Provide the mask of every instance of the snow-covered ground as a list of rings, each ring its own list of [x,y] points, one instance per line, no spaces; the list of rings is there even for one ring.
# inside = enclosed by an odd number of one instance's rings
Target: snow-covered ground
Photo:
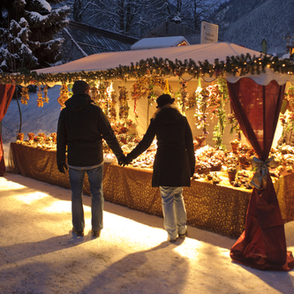
[[[163,228],[163,219],[107,202],[105,203],[104,226],[100,239],[92,239],[89,232],[91,227],[90,197],[84,196],[86,226],[85,237],[78,238],[71,234],[71,194],[69,190],[7,172],[4,177],[0,178],[0,293],[8,294],[15,293],[35,294],[44,293],[161,293],[212,293],[245,294],[249,293],[294,294],[294,271],[288,272],[260,271],[233,263],[229,256],[230,248],[237,240],[188,226],[188,237],[173,244],[166,241],[166,233]],[[37,108],[36,95],[32,95],[27,106],[21,105],[23,119],[22,130],[25,135],[29,132],[49,134],[56,131],[60,107],[56,100],[59,95],[59,87],[57,86],[49,90],[50,103],[41,108]],[[19,118],[16,101],[12,101],[3,122],[3,137],[6,155],[8,154],[10,141],[14,141],[19,127]],[[285,225],[286,238],[289,251],[294,252],[294,221]]]
[[[62,294],[71,293],[134,293],[138,294],[145,293],[220,294],[224,293],[231,294],[259,293],[276,294],[294,294],[294,271],[288,272],[261,271],[233,263],[229,256],[229,250],[236,240],[188,226],[188,236],[185,240],[174,243],[167,242],[162,218],[150,215],[106,202],[105,204],[104,225],[100,238],[93,240],[89,232],[91,227],[90,197],[84,196],[86,226],[85,237],[78,238],[71,234],[71,191],[14,174],[6,173],[5,177],[0,177],[0,290],[0,294],[23,293],[27,294],[54,293]],[[294,251],[294,222],[285,224],[288,249]]]

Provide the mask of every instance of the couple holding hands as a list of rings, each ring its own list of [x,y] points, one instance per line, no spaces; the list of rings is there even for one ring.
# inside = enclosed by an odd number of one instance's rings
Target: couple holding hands
[[[186,212],[183,197],[183,186],[190,186],[190,179],[193,175],[195,167],[195,159],[192,132],[186,117],[182,115],[174,105],[174,100],[169,94],[163,94],[157,98],[157,109],[143,138],[133,150],[125,157],[123,153],[107,118],[99,107],[92,104],[89,94],[90,87],[85,81],[75,81],[73,88],[73,96],[65,102],[66,107],[61,111],[58,123],[57,138],[57,164],[59,171],[65,173],[65,169],[69,168],[69,175],[72,192],[72,216],[73,232],[80,236],[84,236],[84,217],[82,197],[83,182],[86,171],[88,175],[92,200],[92,237],[99,237],[103,226],[103,205],[104,201],[102,184],[103,178],[103,161],[102,138],[105,140],[116,156],[120,165],[127,165],[149,147],[156,135],[157,141],[157,149],[153,166],[152,187],[159,187],[162,199],[162,208],[164,219],[164,227],[167,232],[169,242],[175,242],[178,237],[183,239],[187,235]],[[68,150],[67,163],[66,165],[66,146]]]

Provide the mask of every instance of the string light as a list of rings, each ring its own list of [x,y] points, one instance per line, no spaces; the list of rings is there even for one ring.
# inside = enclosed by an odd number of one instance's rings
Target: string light
[[[68,73],[46,74],[38,74],[34,72],[26,74],[0,73],[0,83],[5,84],[27,85],[34,84],[38,85],[59,84],[71,84],[76,80],[84,80],[88,82],[92,82],[96,80],[106,80],[121,79],[126,80],[130,78],[134,78],[138,79],[144,76],[168,76],[172,75],[180,77],[186,73],[195,78],[209,74],[210,76],[221,77],[226,73],[230,73],[234,75],[238,73],[241,76],[249,73],[254,74],[259,74],[263,72],[265,67],[269,67],[276,72],[285,73],[294,72],[294,64],[291,59],[287,59],[281,60],[276,57],[263,55],[257,58],[248,54],[246,55],[227,57],[225,61],[220,62],[216,59],[214,63],[210,63],[206,60],[197,65],[195,61],[191,59],[183,61],[178,60],[172,61],[172,60],[155,57],[140,61],[130,66],[120,66],[116,68],[98,71]]]

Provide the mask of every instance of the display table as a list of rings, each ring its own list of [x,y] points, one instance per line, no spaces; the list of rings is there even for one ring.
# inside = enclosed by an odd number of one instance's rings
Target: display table
[[[184,196],[187,213],[187,223],[192,226],[228,236],[233,237],[237,237],[242,233],[244,229],[246,213],[250,195],[252,190],[231,187],[225,184],[214,185],[208,182],[196,180],[191,180],[191,187],[184,187]],[[146,170],[119,166],[115,164],[104,164],[104,171],[103,188],[105,200],[114,203],[151,214],[155,215],[162,216],[161,199],[159,189],[151,187],[152,170]],[[12,171],[20,174],[29,177],[66,188],[70,188],[68,173],[63,174],[58,171],[56,163],[56,151],[39,149],[15,143],[11,143],[10,152]],[[294,220],[294,193],[293,184],[294,174],[281,177],[274,185],[276,189],[279,202],[283,218],[286,221]],[[84,194],[90,195],[89,183],[86,179],[84,182]]]

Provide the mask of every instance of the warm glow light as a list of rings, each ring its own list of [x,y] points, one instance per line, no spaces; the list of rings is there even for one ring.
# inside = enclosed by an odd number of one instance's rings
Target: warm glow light
[[[106,90],[108,97],[109,101],[111,101],[112,100],[111,95],[114,90],[113,86],[113,82],[111,82],[109,86],[108,86]]]
[[[198,95],[201,93],[202,89],[201,85],[200,87],[199,85],[195,91],[195,94]]]
[[[58,199],[56,201],[52,202],[50,206],[46,206],[41,209],[40,212],[45,213],[58,213],[71,212],[71,201],[62,201]],[[88,210],[89,207],[85,206],[84,209],[84,210]]]
[[[37,191],[32,193],[27,194],[23,194],[14,196],[18,201],[28,204],[34,204],[34,203],[43,199],[47,197],[51,197],[47,194],[42,192]]]
[[[10,191],[11,189],[11,187],[9,186],[5,187],[7,186],[1,186],[0,189],[0,194],[1,194],[6,191]],[[14,187],[14,191],[19,190],[25,189],[25,187],[23,186],[17,186],[19,187]]]

